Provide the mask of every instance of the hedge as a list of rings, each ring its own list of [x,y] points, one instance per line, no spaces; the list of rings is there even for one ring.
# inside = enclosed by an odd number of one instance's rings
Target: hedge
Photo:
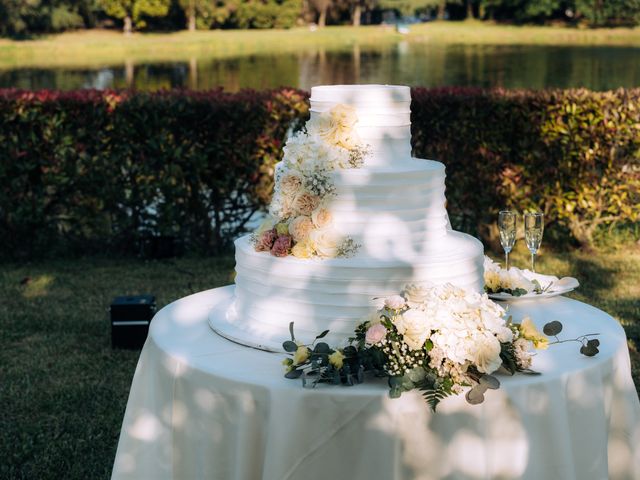
[[[0,89],[0,235],[4,247],[0,254],[5,257],[102,252],[136,253],[152,239],[178,239],[187,251],[217,253],[231,246],[231,239],[246,230],[248,219],[269,202],[274,163],[280,159],[282,143],[291,129],[299,128],[308,116],[307,93],[285,88],[266,92],[243,91],[239,93],[170,91],[151,94],[113,91],[33,92]],[[454,226],[478,235],[489,241],[495,239],[495,217],[500,208],[542,208],[553,231],[584,246],[592,246],[594,232],[601,226],[640,220],[640,89],[600,93],[583,90],[557,91],[519,91],[417,88],[413,90],[412,120],[414,152],[418,157],[439,159],[447,165],[447,202]]]

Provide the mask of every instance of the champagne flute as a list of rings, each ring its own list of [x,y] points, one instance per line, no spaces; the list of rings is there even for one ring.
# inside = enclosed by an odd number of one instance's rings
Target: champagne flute
[[[525,213],[524,218],[525,239],[527,246],[531,253],[531,269],[535,274],[535,260],[537,252],[541,244],[544,228],[544,214],[541,212],[534,212],[530,213]]]
[[[516,237],[516,213],[512,211],[507,210],[499,212],[498,227],[499,225],[500,241],[505,253],[505,262],[506,270],[509,270],[509,255],[515,243]]]

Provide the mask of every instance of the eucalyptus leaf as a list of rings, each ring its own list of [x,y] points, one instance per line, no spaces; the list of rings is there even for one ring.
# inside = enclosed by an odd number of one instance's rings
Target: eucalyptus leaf
[[[343,354],[347,357],[353,357],[357,356],[357,352],[358,353],[356,348],[352,346],[348,346],[343,349]]]
[[[477,385],[466,392],[465,398],[469,404],[474,405],[481,404],[484,400],[484,394],[486,390],[483,386]]]
[[[322,333],[315,337],[317,339],[321,339],[325,337],[329,332],[329,330],[326,330],[322,332]]]
[[[285,378],[290,379],[295,379],[300,378],[300,377],[303,373],[303,371],[301,370],[291,370],[285,374]]]
[[[294,329],[294,322],[290,322],[289,325],[289,330],[292,342],[295,342]]]
[[[313,351],[315,353],[319,353],[326,354],[330,353],[331,350],[328,344],[323,342],[319,342],[315,347]]]
[[[598,354],[599,350],[596,346],[587,344],[588,345],[583,345],[580,349],[580,353],[588,357],[592,357]]]
[[[562,331],[563,327],[562,323],[556,320],[548,323],[544,325],[543,329],[543,333],[548,336],[556,336]]]
[[[390,376],[388,380],[389,387],[392,389],[400,387],[403,381],[401,376]]]
[[[482,386],[488,389],[492,389],[494,390],[499,388],[500,384],[499,380],[495,377],[491,375],[485,374],[480,378],[479,383]]]
[[[298,345],[293,341],[286,341],[283,343],[283,347],[286,352],[290,352],[292,353],[298,350]]]
[[[420,367],[414,367],[413,369],[407,372],[406,376],[411,382],[416,383],[420,382],[421,381],[426,377],[426,373],[424,369]]]
[[[400,397],[402,393],[402,390],[399,388],[392,388],[389,390],[389,394],[390,398],[395,399]]]

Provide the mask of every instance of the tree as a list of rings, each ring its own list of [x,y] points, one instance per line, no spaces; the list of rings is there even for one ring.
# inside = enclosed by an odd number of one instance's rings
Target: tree
[[[318,13],[318,27],[322,28],[326,26],[327,13],[332,4],[332,0],[310,0],[310,2],[313,7]]]
[[[441,0],[380,0],[378,4],[383,9],[395,10],[400,13],[401,16],[408,16],[415,15],[418,11],[430,8],[439,7]]]
[[[187,22],[187,29],[190,31],[194,31],[198,28],[210,28],[213,23],[220,12],[217,12],[217,9],[225,6],[220,2],[216,2],[209,0],[179,0],[179,5],[184,11]],[[224,20],[229,17],[227,14]]]
[[[130,34],[134,23],[138,27],[144,27],[146,23],[144,17],[162,17],[167,15],[171,4],[171,0],[101,0],[102,6],[106,14],[115,18],[123,20],[123,30],[125,34]]]

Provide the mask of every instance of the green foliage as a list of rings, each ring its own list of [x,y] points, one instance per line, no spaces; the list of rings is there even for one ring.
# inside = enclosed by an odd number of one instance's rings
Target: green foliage
[[[582,90],[550,91],[516,91],[461,89],[430,90],[417,88],[413,90],[412,117],[414,152],[418,157],[441,159],[447,167],[447,192],[448,208],[454,227],[480,235],[488,243],[496,240],[495,220],[500,209],[507,207],[519,211],[535,208],[545,211],[545,221],[557,237],[574,241],[586,248],[592,247],[595,233],[601,226],[624,222],[637,222],[640,218],[640,136],[637,131],[640,120],[640,89],[598,93]]]
[[[120,19],[130,18],[134,21],[137,27],[142,28],[146,27],[146,20],[150,17],[162,17],[167,15],[171,4],[171,0],[100,0],[101,5],[107,15]]]
[[[240,28],[256,28],[260,29],[271,28],[289,28],[295,25],[295,21],[300,15],[302,8],[302,0],[243,0],[238,5],[232,18],[233,24]]]
[[[379,0],[377,4],[381,9],[385,9],[394,10],[400,13],[401,15],[406,16],[414,15],[417,12],[429,8],[437,7],[442,2],[439,0]]]

